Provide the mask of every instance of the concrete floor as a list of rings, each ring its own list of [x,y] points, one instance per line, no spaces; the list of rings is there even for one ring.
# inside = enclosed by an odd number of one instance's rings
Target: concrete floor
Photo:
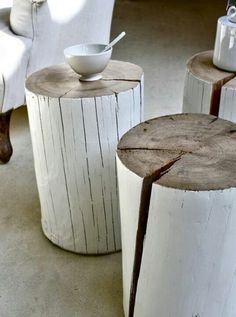
[[[186,60],[195,53],[206,50],[213,49],[214,45],[215,33],[217,17],[225,14],[225,8],[227,1],[217,0],[208,1],[204,0],[193,1],[187,0],[120,0],[115,9],[115,18],[113,22],[112,34],[113,36],[123,30],[127,32],[127,37],[114,48],[113,59],[120,59],[136,63],[143,67],[145,75],[145,118],[163,115],[171,113],[181,112],[182,98]]]
[[[122,291],[121,268],[121,253],[107,256],[93,257],[80,256],[61,250],[50,243],[42,234],[40,224],[40,208],[33,166],[33,161],[26,108],[20,108],[14,112],[11,127],[11,136],[15,153],[9,164],[0,166],[1,191],[0,196],[0,317],[122,317]],[[218,15],[223,15],[225,3],[221,0],[214,0],[206,6],[206,1],[201,0],[192,2],[185,0],[176,1],[156,0],[131,1],[120,0],[116,5],[112,31],[113,36],[125,29],[127,36],[114,50],[113,58],[134,62],[142,66],[145,72],[145,118],[176,112],[180,112],[181,108],[183,84],[186,59],[194,53],[213,48],[216,20]]]

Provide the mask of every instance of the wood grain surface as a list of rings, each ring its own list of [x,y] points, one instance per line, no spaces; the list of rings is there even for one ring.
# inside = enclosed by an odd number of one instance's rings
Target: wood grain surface
[[[234,123],[212,116],[201,114],[180,114],[156,118],[145,122],[130,130],[121,140],[118,147],[118,155],[125,166],[141,177],[145,177],[152,174],[168,161],[181,156],[181,157],[167,174],[162,176],[158,183],[164,186],[188,190],[218,190],[236,186],[236,126]]]
[[[63,97],[64,98],[79,98],[100,97],[126,91],[135,88],[141,80],[143,73],[142,69],[138,66],[131,63],[111,60],[102,74],[102,79],[94,82],[83,82],[79,80],[80,76],[73,71],[68,64],[55,65],[36,72],[29,77],[26,82],[26,88],[30,91],[38,95],[40,95],[57,98]]]

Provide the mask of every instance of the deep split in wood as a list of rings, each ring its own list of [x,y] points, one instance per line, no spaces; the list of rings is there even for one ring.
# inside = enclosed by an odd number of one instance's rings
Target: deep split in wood
[[[146,232],[148,217],[150,202],[152,187],[153,182],[159,180],[171,167],[171,166],[181,158],[179,155],[178,157],[169,162],[151,175],[145,177],[143,181],[141,193],[141,199],[140,204],[138,225],[136,238],[135,253],[133,269],[132,282],[130,292],[130,300],[129,313],[129,317],[132,317],[134,313],[135,301],[137,289],[137,284],[140,272],[141,263],[143,251],[143,245]]]
[[[183,104],[183,112],[190,113],[202,113],[211,114],[231,121],[236,122],[236,112],[235,108],[236,101],[233,95],[233,92],[236,88],[236,84],[235,73],[227,72],[219,69],[214,66],[212,61],[213,57],[213,51],[205,51],[197,54],[190,58],[186,67],[187,68],[185,80]]]
[[[236,191],[236,125],[212,116],[192,114],[183,114],[159,118],[142,123],[129,131],[119,142],[117,156],[122,232],[124,305],[125,315],[131,317],[182,316],[221,316],[222,310],[225,317],[233,317],[232,309],[236,294],[236,288],[226,293],[232,282],[236,260],[236,256],[222,251],[236,244],[236,203],[235,199]],[[220,300],[215,301],[216,290]],[[221,284],[222,279],[226,279],[225,286]],[[213,284],[212,288],[208,288],[209,283]],[[216,265],[215,260],[221,263]]]

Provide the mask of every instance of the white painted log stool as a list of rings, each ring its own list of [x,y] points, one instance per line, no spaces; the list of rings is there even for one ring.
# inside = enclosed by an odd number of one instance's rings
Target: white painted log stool
[[[142,69],[136,65],[118,61],[111,61],[103,74],[103,80],[87,83],[79,81],[79,76],[75,73],[65,64],[48,67],[33,74],[26,80],[26,94],[37,182],[41,205],[43,231],[52,242],[65,249],[84,254],[103,254],[121,250],[120,233],[120,223],[118,205],[115,155],[117,143],[123,134],[141,121],[143,104],[142,95]]]
[[[181,114],[177,115],[161,117],[141,123],[125,134],[118,144],[117,161],[121,219],[122,237],[124,308],[126,317],[222,317],[236,317],[236,311],[236,168],[236,124],[206,114]]]
[[[187,63],[187,68],[185,80],[183,104],[183,112],[190,113],[202,113],[211,114],[230,121],[236,122],[236,74],[220,70],[214,66],[212,61],[213,55],[213,51],[206,51],[193,56]]]

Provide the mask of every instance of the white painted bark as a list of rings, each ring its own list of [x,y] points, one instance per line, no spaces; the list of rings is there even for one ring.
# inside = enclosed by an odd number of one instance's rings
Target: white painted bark
[[[117,159],[122,240],[123,284],[123,304],[126,317],[160,316],[167,317],[236,317],[236,281],[235,277],[236,259],[234,248],[236,241],[236,154],[235,135],[236,127],[234,123],[210,116],[199,114],[182,114],[156,118],[142,123],[127,132],[118,144]]]
[[[206,81],[200,80],[194,76],[191,72],[192,71],[187,70],[186,73],[184,88],[183,105],[183,113],[201,113],[210,114],[211,99],[213,87],[212,83]]]
[[[233,122],[236,122],[236,80],[235,78],[225,84],[222,88],[221,95],[220,106],[219,117],[223,118],[224,119],[229,120]]]
[[[41,205],[43,230],[46,236],[54,243],[65,249],[75,252],[89,254],[100,254],[113,252],[121,249],[120,234],[120,219],[118,207],[118,195],[115,159],[116,144],[125,132],[141,121],[142,116],[143,100],[141,94],[141,81],[137,82],[133,88],[118,93],[105,96],[82,98],[70,98],[43,96],[26,89],[27,102],[34,156],[36,175]]]
[[[119,195],[120,206],[121,224],[122,250],[122,263],[123,285],[123,304],[125,316],[128,316],[129,308],[130,294],[132,279],[135,252],[136,236],[138,225],[139,212],[139,208],[141,196],[142,184],[143,180],[123,165],[118,156],[117,157],[117,169],[118,173]]]
[[[183,317],[207,317],[211,316],[218,317],[234,317],[236,313],[236,280],[235,276],[236,260],[236,253],[232,251],[236,241],[236,199],[236,188],[219,191],[206,191],[202,192],[184,191],[164,187],[154,184],[152,190],[151,201],[141,267],[136,297],[134,316],[139,317],[147,316],[152,317],[160,316]]]
[[[134,316],[139,317],[147,316],[196,317],[234,317],[236,313],[235,299],[236,295],[236,281],[235,277],[236,255],[233,251],[236,239],[236,215],[234,211],[236,207],[236,188],[217,191],[187,191],[174,189],[153,184],[146,235],[136,296]],[[130,289],[134,264],[134,257],[140,198],[143,179],[129,170],[117,159],[121,217],[123,269],[123,301],[125,316],[129,316]]]
[[[221,110],[221,91],[224,87],[225,83],[229,82],[235,77],[235,73],[226,72],[215,67],[212,62],[213,56],[213,51],[205,51],[207,52],[202,52],[191,57],[187,63],[183,98],[183,102],[182,113],[202,113],[209,114],[218,115]]]

